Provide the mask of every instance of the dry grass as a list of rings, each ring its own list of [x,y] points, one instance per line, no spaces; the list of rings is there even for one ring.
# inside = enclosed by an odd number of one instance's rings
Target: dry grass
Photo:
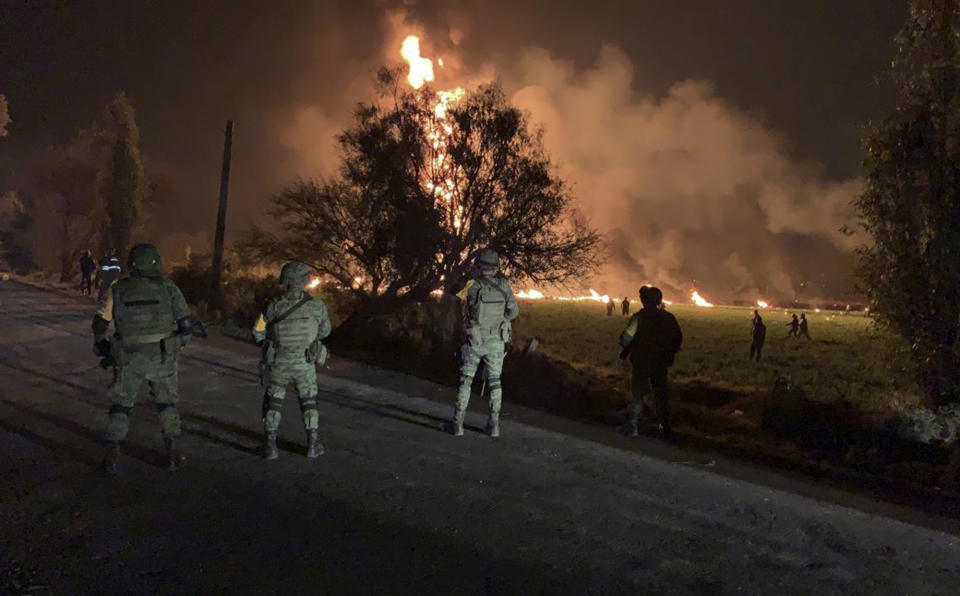
[[[751,330],[752,309],[740,307],[717,307],[710,309],[675,304],[669,308],[677,318],[684,332],[684,345],[672,370],[672,380],[679,385],[703,384],[729,391],[752,393],[769,390],[777,376],[788,376],[813,399],[825,402],[845,401],[866,413],[886,415],[906,405],[918,403],[905,343],[888,333],[876,330],[868,317],[855,313],[796,311],[807,313],[812,341],[787,337],[789,314],[782,310],[763,310],[768,329],[763,361],[758,363],[748,361]],[[607,318],[603,304],[589,302],[521,301],[521,314],[514,326],[519,345],[530,337],[537,337],[542,352],[602,378],[618,386],[626,387],[628,370],[620,363],[617,339],[627,320],[617,314]]]

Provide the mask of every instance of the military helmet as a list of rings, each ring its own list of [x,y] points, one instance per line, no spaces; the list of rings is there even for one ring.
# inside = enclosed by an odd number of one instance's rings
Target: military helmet
[[[482,249],[477,256],[477,263],[480,267],[487,268],[495,268],[499,269],[500,261],[499,256],[496,251],[489,249]]]
[[[290,288],[301,288],[307,284],[310,272],[308,267],[305,263],[295,261],[285,264],[281,270],[280,277],[280,283]]]
[[[146,243],[140,243],[131,248],[127,261],[128,269],[135,271],[154,273],[159,273],[162,268],[161,258],[157,249],[154,245]]]

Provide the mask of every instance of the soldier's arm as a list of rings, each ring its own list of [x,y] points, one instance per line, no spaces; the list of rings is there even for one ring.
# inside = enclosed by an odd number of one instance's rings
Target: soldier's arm
[[[506,291],[506,295],[505,318],[507,321],[511,321],[517,317],[519,313],[519,306],[511,287],[510,284],[505,282],[504,284]]]
[[[316,306],[315,310],[317,318],[318,328],[317,339],[322,340],[330,335],[331,329],[331,324],[327,308],[323,301],[319,299],[316,299]]]
[[[475,285],[476,281],[471,278],[464,286],[460,291],[455,294],[461,301],[466,301],[469,293],[469,290]]]
[[[113,288],[113,283],[111,287],[104,293],[99,302],[97,310],[92,322],[92,327],[95,337],[98,341],[104,338],[109,328],[110,321],[113,319],[113,307],[114,303]]]
[[[262,310],[254,324],[252,331],[252,333],[256,343],[261,343],[266,339],[267,331],[267,321],[271,320],[275,314],[275,303],[271,299]]]

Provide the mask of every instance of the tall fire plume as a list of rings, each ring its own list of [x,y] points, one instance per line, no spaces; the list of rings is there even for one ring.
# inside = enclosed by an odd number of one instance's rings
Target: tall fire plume
[[[447,152],[450,136],[454,130],[448,116],[448,110],[465,96],[464,88],[458,88],[437,91],[432,113],[423,124],[431,154],[423,175],[423,185],[433,195],[436,206],[443,211],[447,224],[458,231],[462,225],[463,207],[459,199],[458,173],[450,163]],[[401,55],[408,65],[407,81],[413,89],[420,89],[427,83],[435,81],[435,77],[432,60],[421,55],[419,36],[409,34],[404,40],[401,47]],[[438,62],[442,67],[442,59]]]

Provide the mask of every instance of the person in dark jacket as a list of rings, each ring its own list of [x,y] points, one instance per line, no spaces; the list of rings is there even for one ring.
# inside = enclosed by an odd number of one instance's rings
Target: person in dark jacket
[[[763,346],[765,342],[766,326],[763,322],[762,318],[757,310],[754,310],[753,326],[752,333],[752,342],[750,348],[750,358],[751,362],[755,358],[758,363],[761,359],[761,354]]]
[[[622,348],[621,358],[629,357],[632,366],[631,381],[632,404],[628,409],[628,421],[620,428],[623,433],[635,437],[638,433],[637,427],[642,408],[643,396],[652,391],[656,401],[656,412],[663,438],[670,440],[674,438],[670,424],[667,379],[667,372],[682,344],[682,331],[675,317],[662,308],[662,293],[657,287],[645,286],[640,289],[642,309],[634,314],[618,340]]]
[[[797,315],[793,313],[792,319],[786,326],[790,327],[790,331],[788,333],[788,337],[799,337],[799,328],[800,324]]]
[[[81,255],[79,260],[79,264],[81,275],[81,280],[80,291],[82,295],[90,296],[92,292],[92,276],[97,268],[97,264],[92,258],[89,250],[84,250]]]
[[[802,336],[807,338],[809,340],[813,339],[809,336],[808,326],[808,322],[805,316],[805,313],[801,313],[800,317],[799,326],[799,330],[798,337]]]
[[[629,314],[630,306],[629,299],[625,296],[623,300],[621,303],[621,307],[622,315],[624,316],[628,316]]]

